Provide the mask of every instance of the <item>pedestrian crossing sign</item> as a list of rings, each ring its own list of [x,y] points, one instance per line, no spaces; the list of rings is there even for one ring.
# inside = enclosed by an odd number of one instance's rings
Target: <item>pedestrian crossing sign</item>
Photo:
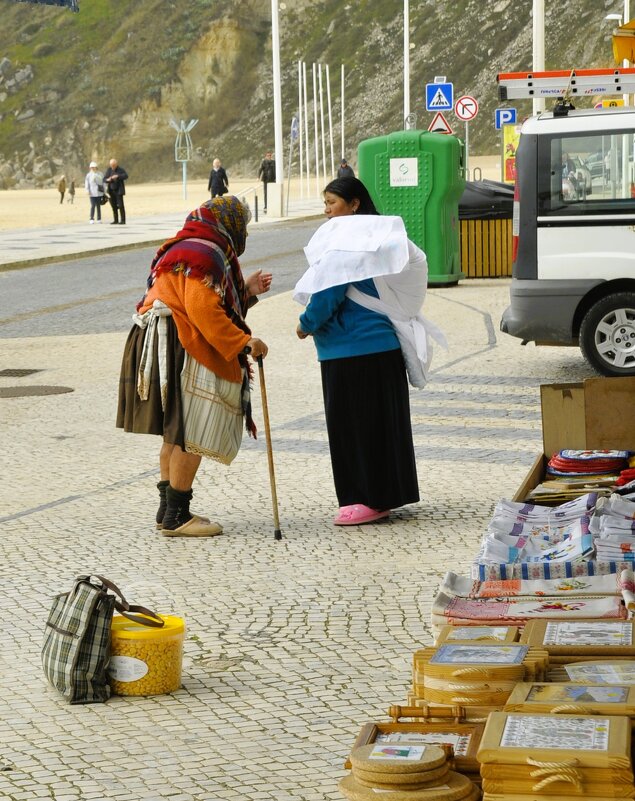
[[[450,110],[454,107],[453,94],[453,83],[431,83],[426,85],[426,111],[437,111]]]

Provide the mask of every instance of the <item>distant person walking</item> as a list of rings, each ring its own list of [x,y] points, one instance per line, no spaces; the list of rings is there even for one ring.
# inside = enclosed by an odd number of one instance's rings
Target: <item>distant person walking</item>
[[[276,169],[275,162],[272,157],[272,152],[268,151],[261,163],[258,172],[258,177],[263,183],[264,207],[263,211],[267,212],[267,187],[268,183],[275,183],[276,179]]]
[[[109,166],[104,176],[104,181],[107,191],[109,200],[113,213],[113,221],[111,224],[126,225],[126,215],[124,202],[125,188],[125,182],[128,178],[128,174],[123,168],[119,166],[117,160],[113,158],[109,161]]]
[[[209,177],[208,188],[212,198],[217,197],[221,197],[228,192],[228,177],[224,168],[222,167],[220,159],[217,158],[213,160],[213,167]]]
[[[90,217],[89,224],[101,223],[101,200],[104,196],[104,177],[102,173],[98,171],[98,164],[92,160],[89,165],[89,171],[85,178],[85,187],[90,199]]]
[[[350,166],[345,158],[343,158],[338,169],[337,174],[337,178],[351,177],[355,177],[354,171]]]
[[[75,191],[76,191],[75,186],[75,181],[71,180],[68,190],[68,197],[67,202],[71,204],[74,204]]]
[[[63,203],[66,190],[67,186],[65,177],[63,174],[57,184],[57,190],[60,195],[60,204]]]

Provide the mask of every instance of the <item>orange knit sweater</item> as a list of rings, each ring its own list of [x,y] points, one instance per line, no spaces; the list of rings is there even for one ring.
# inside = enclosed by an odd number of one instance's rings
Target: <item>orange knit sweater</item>
[[[170,308],[177,330],[179,340],[185,350],[198,361],[219,376],[234,383],[242,383],[242,372],[237,358],[251,337],[235,325],[226,313],[215,290],[180,273],[167,272],[159,275],[149,291],[139,312],[143,313],[149,309],[155,299],[159,299]]]

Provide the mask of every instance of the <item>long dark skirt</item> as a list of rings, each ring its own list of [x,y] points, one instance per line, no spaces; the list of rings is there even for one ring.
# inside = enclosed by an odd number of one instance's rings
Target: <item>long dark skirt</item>
[[[162,409],[158,360],[158,333],[154,338],[154,350],[150,384],[147,400],[140,400],[137,390],[137,382],[145,331],[135,324],[130,331],[125,347],[121,368],[116,426],[128,432],[161,435],[167,443],[179,445],[185,451],[180,377],[185,357],[185,352],[178,339],[176,327],[172,317],[167,317],[167,396],[165,400],[165,409]]]
[[[358,357],[321,361],[322,382],[332,467],[337,497],[340,507],[359,503],[375,509],[391,509],[420,500],[412,435],[407,378],[401,349]]]

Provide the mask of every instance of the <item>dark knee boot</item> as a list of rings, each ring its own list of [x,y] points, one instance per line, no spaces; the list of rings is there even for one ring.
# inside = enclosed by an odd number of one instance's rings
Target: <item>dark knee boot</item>
[[[175,530],[189,521],[192,517],[189,508],[193,493],[191,489],[184,492],[178,491],[168,484],[166,488],[166,510],[163,519],[162,530]]]
[[[159,489],[160,501],[156,516],[156,527],[159,531],[162,527],[167,505],[166,491],[169,484],[169,480],[161,480],[156,484],[158,491]]]

